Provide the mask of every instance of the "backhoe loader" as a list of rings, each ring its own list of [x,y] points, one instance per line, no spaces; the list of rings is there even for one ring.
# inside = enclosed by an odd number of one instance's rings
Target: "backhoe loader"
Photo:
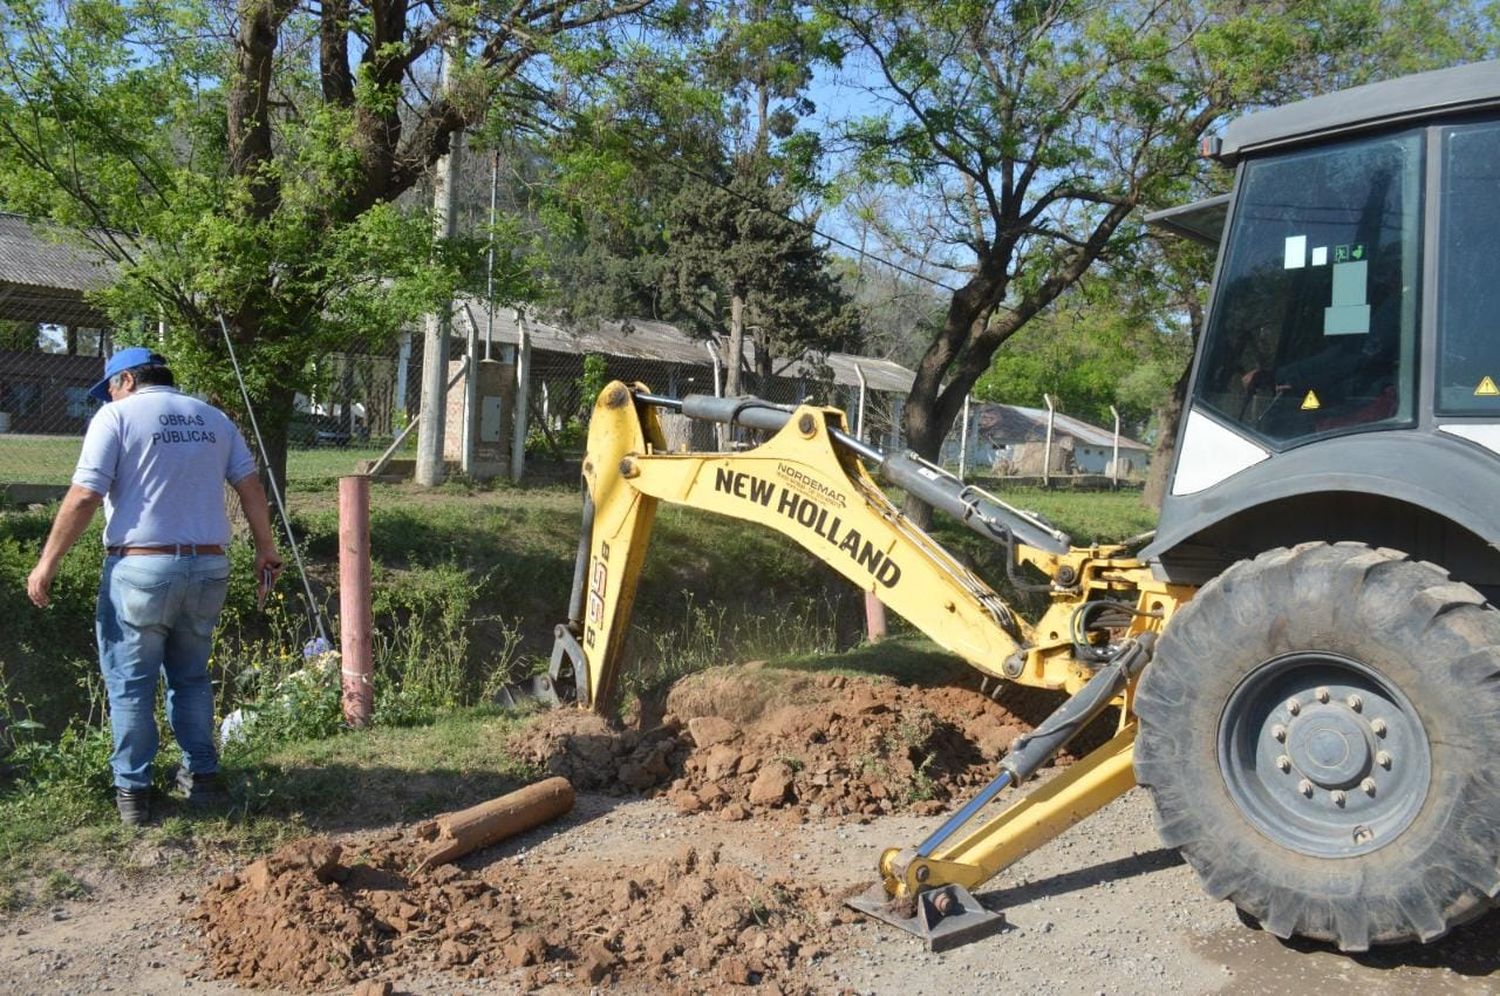
[[[594,407],[583,471],[585,512],[568,621],[557,628],[550,682],[585,707],[604,708],[615,682],[656,505],[661,500],[741,518],[782,532],[990,679],[1070,692],[1057,712],[1010,748],[994,781],[916,846],[888,848],[879,861],[880,881],[853,905],[943,947],[984,934],[995,922],[968,891],[1139,783],[1151,793],[1161,840],[1180,851],[1210,893],[1279,937],[1302,935],[1357,952],[1375,944],[1433,940],[1491,907],[1500,891],[1500,781],[1487,760],[1500,735],[1500,472],[1500,63],[1483,63],[1362,87],[1246,116],[1204,149],[1235,172],[1232,193],[1147,218],[1159,228],[1220,246],[1214,281],[1157,531],[1145,547],[1077,546],[1048,523],[909,454],[886,453],[851,434],[840,410],[817,405],[781,406],[750,398],[660,397],[643,385],[609,384]],[[876,476],[1003,546],[1013,571],[1026,564],[1044,577],[1049,606],[1034,624],[1021,618],[984,582],[903,515],[876,484]],[[1007,804],[991,802],[1031,777],[1072,735],[1112,704],[1121,708],[1114,739]],[[726,452],[668,452],[662,411],[757,432],[760,444]]]

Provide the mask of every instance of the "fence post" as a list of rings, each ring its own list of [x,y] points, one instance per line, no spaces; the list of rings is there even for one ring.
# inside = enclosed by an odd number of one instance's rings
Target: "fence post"
[[[867,382],[861,366],[856,361],[854,368],[859,384],[859,388],[855,434],[861,441],[865,441],[864,426],[867,390]]]
[[[342,703],[344,720],[350,727],[364,727],[370,723],[373,702],[371,629],[373,625],[370,594],[369,477],[362,475],[340,477],[339,492],[340,638]]]
[[[1054,434],[1055,410],[1054,403],[1049,394],[1043,394],[1048,413],[1046,429],[1043,468],[1043,488],[1050,487],[1050,467],[1052,455],[1052,449]]]
[[[517,327],[516,376],[515,409],[513,419],[513,434],[511,451],[511,476],[513,481],[520,481],[524,470],[525,452],[525,443],[528,432],[529,404],[529,381],[531,374],[531,347],[526,315],[518,307],[513,313]]]
[[[963,481],[966,477],[967,449],[969,430],[971,397],[966,393],[962,414],[963,422],[961,432],[958,478]]]
[[[1119,449],[1121,417],[1116,407],[1111,404],[1110,409],[1114,419],[1113,450],[1111,464],[1111,476],[1112,488],[1118,489],[1119,479]]]

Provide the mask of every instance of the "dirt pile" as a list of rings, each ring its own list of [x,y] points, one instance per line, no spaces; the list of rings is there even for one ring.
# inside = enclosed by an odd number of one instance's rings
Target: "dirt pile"
[[[906,686],[893,682],[757,668],[726,668],[694,675],[673,689],[662,725],[645,732],[616,730],[592,714],[565,710],[542,716],[511,742],[510,748],[548,772],[568,777],[578,788],[619,794],[661,789],[680,813],[714,812],[731,821],[774,810],[799,818],[851,816],[866,818],[891,812],[940,813],[995,775],[995,764],[1016,737],[1030,731],[1061,699],[1022,688],[1008,706],[967,688]],[[1103,736],[1084,736],[1079,754],[1103,741]]]
[[[761,985],[771,993],[812,992],[810,965],[824,954],[831,926],[851,918],[824,891],[777,880],[764,881],[719,860],[718,851],[687,850],[630,872],[600,864],[498,861],[474,873],[452,865],[417,871],[421,841],[393,833],[363,843],[302,840],[213,883],[190,916],[205,929],[207,974],[258,987],[279,987],[300,992],[336,989],[435,965],[464,977],[502,977],[521,988],[616,984],[678,992],[698,992],[727,985]]]
[[[776,705],[752,722],[738,723],[720,716],[695,716],[684,723],[694,748],[666,795],[680,812],[716,811],[723,819],[740,820],[765,810],[782,810],[801,816],[872,816],[900,811],[931,815],[944,811],[951,800],[988,781],[1011,740],[1032,727],[981,694],[958,688],[918,688],[824,675],[817,681],[817,702]]]
[[[602,717],[576,709],[559,709],[537,718],[507,744],[509,750],[550,774],[567,777],[576,790],[603,792],[618,795],[646,791],[676,778],[693,747],[678,722],[673,719],[647,732],[613,729]]]

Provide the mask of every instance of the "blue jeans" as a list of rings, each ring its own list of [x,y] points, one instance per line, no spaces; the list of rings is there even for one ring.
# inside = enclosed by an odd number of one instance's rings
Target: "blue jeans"
[[[155,698],[159,675],[165,673],[167,711],[172,731],[183,754],[185,767],[195,775],[217,772],[212,686],[208,671],[213,633],[225,600],[230,569],[225,555],[163,555],[107,556],[100,585],[96,621],[101,667],[109,699],[114,751],[110,760],[117,788],[144,789],[151,785],[151,766],[158,748]]]

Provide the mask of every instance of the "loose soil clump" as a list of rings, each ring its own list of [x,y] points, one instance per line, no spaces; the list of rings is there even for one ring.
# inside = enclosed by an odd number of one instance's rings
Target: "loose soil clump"
[[[278,987],[298,992],[327,991],[435,965],[463,978],[502,977],[525,990],[618,984],[687,993],[733,985],[761,985],[771,993],[813,992],[810,965],[824,954],[832,925],[852,919],[821,889],[779,880],[761,881],[720,859],[718,851],[687,849],[641,868],[621,872],[617,866],[502,860],[472,872],[450,864],[419,870],[422,842],[412,836],[394,832],[365,841],[300,840],[210,885],[191,916],[206,932],[206,974],[257,987]]]
[[[579,711],[559,711],[539,718],[511,742],[511,748],[549,773],[566,776],[579,788],[615,793],[662,791],[681,814],[712,812],[731,822],[774,811],[795,819],[850,816],[863,819],[897,811],[934,816],[994,777],[996,765],[1015,738],[1031,730],[1061,699],[1048,693],[1015,696],[1015,703],[1003,705],[974,689],[912,686],[887,681],[751,667],[716,669],[686,678],[669,695],[663,724],[648,731],[614,730],[603,718]],[[1076,747],[1079,757],[1112,733],[1091,730]]]

